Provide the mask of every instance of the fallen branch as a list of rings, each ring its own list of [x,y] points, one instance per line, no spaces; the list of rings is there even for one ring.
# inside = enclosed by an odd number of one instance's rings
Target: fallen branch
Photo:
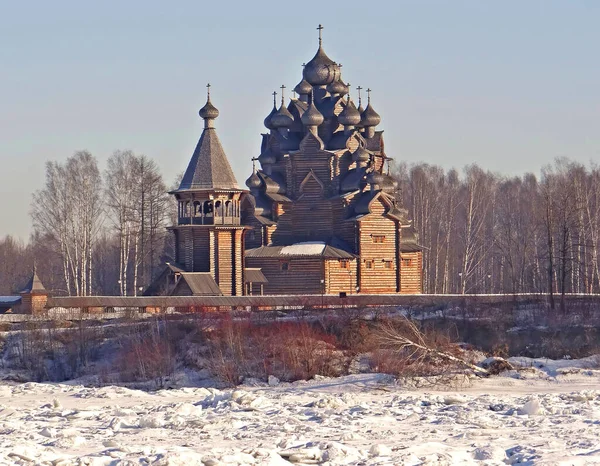
[[[381,347],[387,348],[398,352],[407,351],[409,359],[422,360],[427,357],[436,357],[468,368],[474,372],[477,376],[488,376],[491,374],[487,370],[453,355],[432,347],[426,342],[424,333],[418,328],[414,322],[406,318],[401,318],[400,320],[388,321],[380,324],[377,340]],[[402,325],[402,329],[398,328],[398,323]]]

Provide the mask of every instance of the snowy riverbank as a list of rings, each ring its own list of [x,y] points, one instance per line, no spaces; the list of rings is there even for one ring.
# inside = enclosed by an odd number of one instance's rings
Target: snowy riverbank
[[[150,393],[118,387],[89,388],[64,384],[0,384],[0,464],[98,465],[153,464],[157,465],[284,464],[479,464],[600,464],[600,374],[593,358],[577,361],[551,361],[516,358],[511,361],[527,368],[484,379],[473,379],[455,389],[429,387],[408,389],[384,374],[365,374],[276,385],[243,386],[233,390],[186,388]]]

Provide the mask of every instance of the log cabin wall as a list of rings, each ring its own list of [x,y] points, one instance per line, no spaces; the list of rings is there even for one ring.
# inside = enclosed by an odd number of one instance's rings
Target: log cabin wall
[[[216,236],[215,261],[217,265],[216,281],[224,295],[235,295],[233,285],[233,273],[234,269],[233,258],[233,250],[234,246],[232,237],[233,231],[226,231],[218,230],[215,232]]]
[[[359,223],[360,234],[359,238],[360,264],[360,281],[359,285],[361,293],[395,293],[399,291],[397,268],[397,232],[398,228],[397,221],[385,216],[385,206],[377,198],[372,205],[372,213],[362,218]]]
[[[422,292],[422,254],[421,250],[416,252],[405,252],[401,253],[401,293],[406,294],[418,294]]]
[[[345,292],[348,294],[355,294],[357,285],[357,259],[347,260],[329,259],[325,261],[325,294],[337,294],[341,292]]]
[[[242,204],[242,214],[241,223],[251,228],[246,234],[245,238],[246,248],[250,249],[259,247],[265,244],[264,231],[264,224],[258,220],[254,214],[254,207],[249,199],[247,197]]]
[[[294,192],[298,196],[301,192],[301,185],[311,170],[315,175],[324,185],[324,190],[327,191],[331,177],[330,158],[332,154],[321,149],[323,143],[309,132],[300,145],[301,150],[291,156],[292,170],[292,181]]]
[[[356,253],[358,252],[356,248],[356,222],[352,220],[348,220],[346,217],[346,212],[350,199],[351,198],[340,198],[335,199],[332,203],[332,222],[335,235],[342,240],[352,249],[351,252]]]
[[[321,294],[321,280],[323,277],[323,260],[321,257],[293,258],[282,260],[278,258],[266,257],[246,257],[246,262],[245,266],[249,268],[260,268],[268,281],[264,286],[264,295],[310,294]],[[284,263],[287,263],[287,270],[282,270]]]
[[[332,223],[332,219],[331,202],[325,199],[322,184],[310,174],[301,187],[301,196],[294,204],[292,210],[292,236],[305,238],[309,241],[320,240],[325,241],[331,237],[333,228]]]
[[[265,236],[266,230],[262,224],[256,220],[248,220],[245,224],[252,228],[246,233],[245,239],[246,247],[250,249],[256,248],[264,245],[266,240]]]
[[[234,295],[239,296],[244,294],[243,284],[244,282],[243,271],[245,266],[244,253],[244,244],[243,237],[245,233],[244,230],[238,229],[233,232],[234,239],[233,248],[233,268],[234,266],[233,275],[234,284],[233,285]]]
[[[186,246],[193,247],[193,263],[187,270],[195,272],[206,272],[210,271],[210,262],[208,259],[210,256],[210,236],[209,229],[200,227],[192,228],[193,241]]]

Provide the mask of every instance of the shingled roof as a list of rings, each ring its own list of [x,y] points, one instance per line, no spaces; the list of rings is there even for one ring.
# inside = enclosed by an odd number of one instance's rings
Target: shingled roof
[[[21,291],[21,293],[27,293],[46,292],[46,290],[38,276],[36,271],[34,269],[34,273],[25,286]]]
[[[223,148],[214,128],[205,128],[196,147],[180,185],[178,190],[190,190],[197,189],[201,190],[222,189],[239,189],[236,179]]]

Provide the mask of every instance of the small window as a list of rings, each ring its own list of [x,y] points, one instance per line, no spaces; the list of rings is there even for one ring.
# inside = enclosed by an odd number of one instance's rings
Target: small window
[[[385,241],[385,236],[383,235],[372,235],[372,239],[373,243],[384,243]]]
[[[366,260],[365,263],[365,268],[368,269],[372,269],[374,265],[374,261],[372,260]]]
[[[290,267],[290,263],[287,261],[284,261],[280,262],[280,270],[283,271],[289,271]]]
[[[388,261],[384,261],[384,268],[389,269],[393,269],[393,261],[389,261],[388,259]]]
[[[345,269],[349,269],[350,267],[350,261],[348,260],[340,260],[339,262],[340,268]]]
[[[408,258],[403,258],[402,261],[402,266],[406,266],[408,267],[412,266],[412,259]]]

